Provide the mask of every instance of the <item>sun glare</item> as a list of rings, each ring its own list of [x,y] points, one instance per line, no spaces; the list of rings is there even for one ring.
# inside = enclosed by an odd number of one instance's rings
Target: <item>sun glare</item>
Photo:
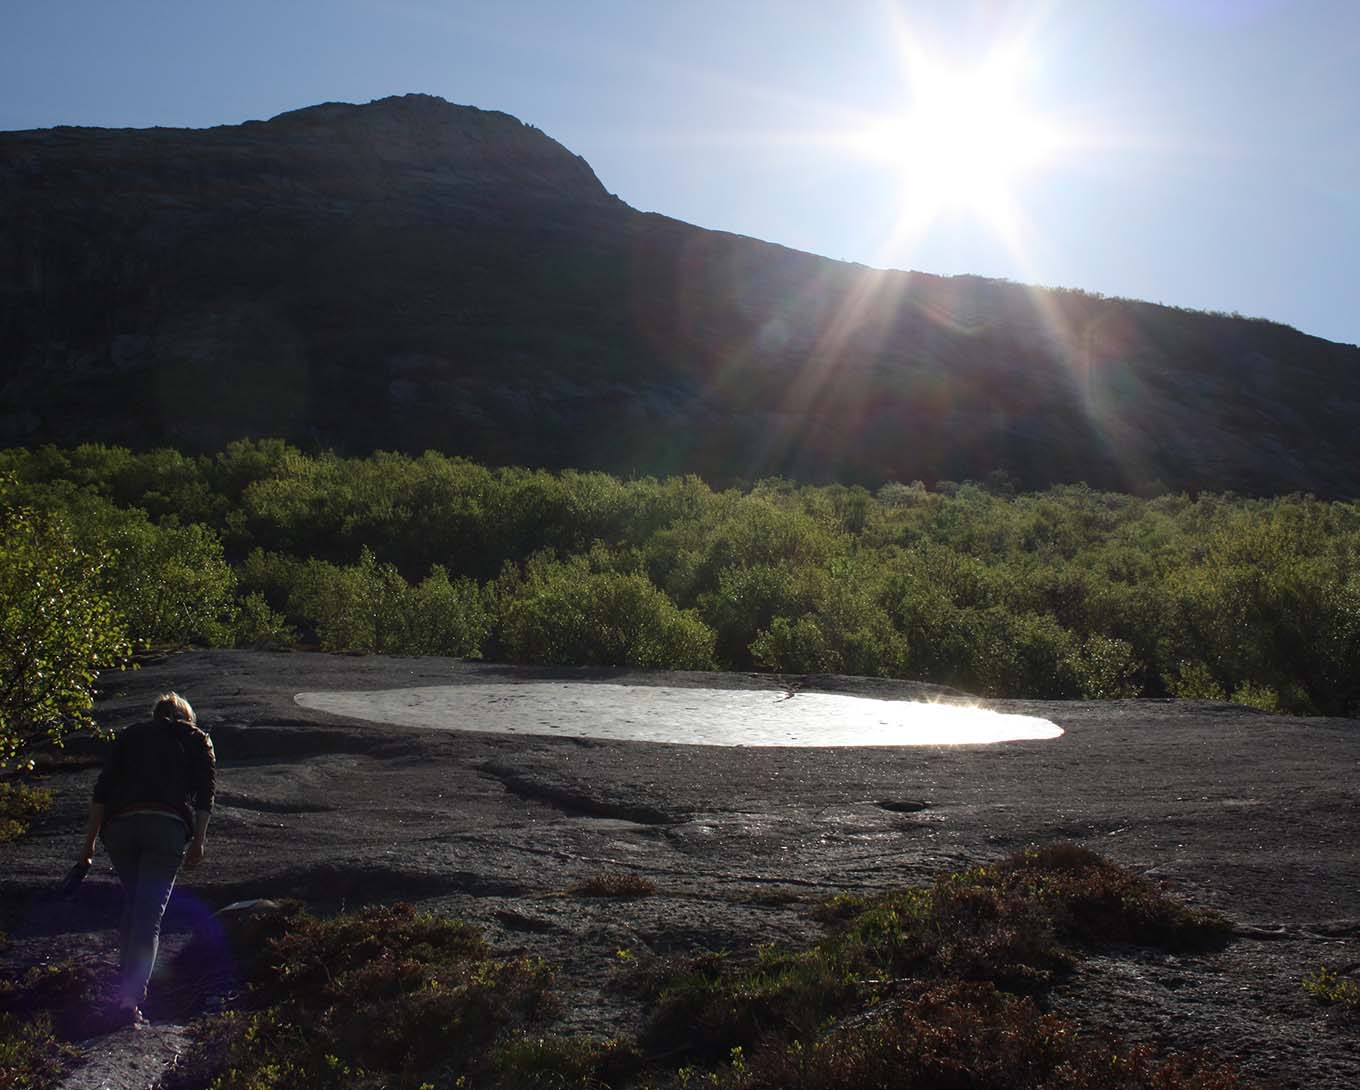
[[[933,71],[920,81],[912,108],[894,135],[897,142],[895,157],[900,161],[908,193],[935,207],[958,203],[985,213],[998,193],[1007,194],[1025,173],[1042,163],[1048,153],[1052,137],[998,74],[986,72],[960,73]]]
[[[1017,205],[1028,177],[1050,162],[1063,142],[1059,126],[1028,103],[1026,73],[1032,61],[1020,39],[1002,45],[975,67],[946,64],[928,54],[902,29],[899,43],[908,88],[902,112],[881,118],[861,132],[854,141],[865,155],[895,171],[900,181],[901,205],[896,245],[924,232],[936,219],[947,214],[963,214],[987,223],[1013,247],[1020,246]]]

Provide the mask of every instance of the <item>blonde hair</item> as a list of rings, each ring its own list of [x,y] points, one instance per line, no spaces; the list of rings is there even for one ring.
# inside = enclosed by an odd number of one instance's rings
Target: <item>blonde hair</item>
[[[153,708],[153,719],[158,722],[183,722],[196,727],[196,715],[188,701],[175,692],[170,692],[161,695],[157,700]]]

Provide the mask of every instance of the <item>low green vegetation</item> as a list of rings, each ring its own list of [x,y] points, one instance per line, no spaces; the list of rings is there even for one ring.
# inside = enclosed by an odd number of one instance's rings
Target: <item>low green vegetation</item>
[[[547,1033],[557,1008],[550,968],[526,958],[497,956],[472,927],[394,906],[318,920],[295,905],[248,919],[230,934],[246,985],[239,1008],[195,1023],[195,1042],[162,1083],[163,1090],[305,1090],[388,1087],[397,1090],[678,1090],[685,1088],[845,1090],[873,1087],[1035,1090],[1067,1085],[1096,1090],[1247,1090],[1230,1068],[1203,1057],[1167,1056],[1096,1033],[1036,1006],[1056,976],[1077,966],[1084,951],[1132,945],[1199,950],[1225,941],[1226,921],[1181,905],[1157,887],[1079,847],[1056,845],[938,880],[933,886],[869,897],[843,895],[819,907],[827,936],[802,951],[775,948],[671,957],[620,956],[618,990],[644,1008],[644,1029],[636,1040]],[[195,960],[218,941],[205,939],[201,951],[192,942],[175,961],[175,974],[195,972]]]
[[[25,832],[30,821],[51,809],[53,798],[51,789],[33,786],[18,780],[0,780],[0,844],[16,839]]]
[[[28,1090],[55,1090],[79,1057],[72,1043],[111,1028],[112,1003],[106,985],[89,965],[74,960],[34,966],[13,979],[0,980],[0,1086]]]
[[[932,681],[988,696],[1107,699],[1142,695],[1234,700],[1269,712],[1341,715],[1360,713],[1360,505],[1298,496],[1262,499],[1210,494],[1139,497],[1068,486],[1018,496],[1000,475],[980,484],[889,483],[877,490],[765,480],[741,490],[714,491],[697,477],[621,479],[604,474],[490,468],[438,454],[308,455],[277,440],[241,441],[210,457],[92,445],[0,452],[6,525],[0,579],[7,591],[0,668],[0,737],[12,760],[27,742],[82,724],[95,668],[125,662],[129,646],[202,645],[448,655],[537,664],[848,673]],[[55,662],[46,694],[16,679],[36,678],[38,660]],[[80,622],[54,632],[56,609]]]
[[[25,1017],[10,1013],[0,1013],[0,1085],[21,1090],[47,1090],[58,1086],[63,1075],[74,1061],[75,1049],[56,1038],[52,1031],[51,1020],[47,1016]]]
[[[713,953],[640,965],[636,984],[652,1005],[641,1040],[649,1050],[709,1062],[776,1036],[789,1042],[814,1040],[828,1024],[883,1002],[905,984],[935,981],[982,982],[1016,994],[1042,995],[1085,949],[1135,944],[1179,951],[1221,947],[1230,932],[1228,922],[1218,915],[1185,907],[1151,883],[1085,849],[1068,843],[1020,852],[998,864],[942,877],[933,886],[910,888],[879,896],[840,895],[821,906],[820,917],[832,927],[829,935],[812,948],[792,952],[770,947],[745,958]]]
[[[497,955],[474,927],[397,904],[321,919],[294,903],[252,913],[228,925],[225,941],[244,987],[235,1008],[194,1022],[192,1044],[158,1085],[164,1090],[682,1090],[862,1090],[866,1088],[1005,1090],[1250,1090],[1231,1068],[1206,1056],[1162,1055],[1040,1009],[1058,976],[1078,969],[1084,953],[1138,947],[1204,951],[1227,941],[1226,920],[1179,903],[1159,887],[1078,846],[1059,844],[1022,852],[992,865],[942,877],[930,886],[867,896],[843,894],[815,908],[827,934],[811,947],[692,953],[663,958],[619,951],[616,994],[642,1006],[643,1030],[634,1040],[550,1033],[559,1006],[551,967],[528,957]],[[36,1090],[54,1087],[73,1059],[69,1043],[104,1029],[108,999],[95,972],[75,962],[34,968],[0,988],[0,1083]],[[182,949],[171,962],[171,991],[221,964],[223,936],[204,931]],[[612,880],[598,895],[621,895]],[[1335,978],[1318,977],[1329,992]]]
[[[1009,996],[987,984],[953,983],[916,988],[904,1001],[849,1028],[834,1026],[812,1044],[767,1042],[748,1055],[736,1049],[727,1068],[702,1078],[692,1073],[677,1085],[728,1090],[1047,1090],[1243,1090],[1252,1085],[1223,1063],[1199,1055],[1160,1055],[1150,1046],[1130,1046],[1101,1035],[1089,1035],[1069,1019],[1041,1012],[1031,999]]]
[[[285,1090],[446,1087],[466,1085],[465,1076],[483,1065],[487,1053],[516,1026],[539,1020],[551,1009],[550,972],[545,965],[525,957],[495,958],[476,929],[460,922],[416,914],[409,906],[399,905],[321,920],[296,911],[274,937],[237,942],[249,988],[247,1007],[200,1022],[194,1048],[162,1084],[164,1090]]]
[[[1303,982],[1303,989],[1321,1003],[1338,1006],[1352,1012],[1360,1013],[1360,983],[1353,979],[1344,976],[1323,965],[1315,972],[1306,977]]]

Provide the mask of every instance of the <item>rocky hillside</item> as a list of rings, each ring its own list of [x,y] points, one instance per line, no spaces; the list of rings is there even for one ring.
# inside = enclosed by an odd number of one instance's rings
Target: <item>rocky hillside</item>
[[[1348,457],[1360,411],[1360,349],[1328,343],[1276,324],[973,278],[876,271],[638,212],[609,195],[582,158],[512,117],[411,94],[363,105],[325,104],[242,125],[200,130],[58,129],[0,134],[0,445],[93,440],[206,449],[243,435],[273,435],[347,451],[435,448],[485,461],[658,473],[694,470],[721,484],[779,473],[811,480],[959,479],[1003,470],[1028,487],[1079,479],[1096,485],[1360,495],[1360,465]]]

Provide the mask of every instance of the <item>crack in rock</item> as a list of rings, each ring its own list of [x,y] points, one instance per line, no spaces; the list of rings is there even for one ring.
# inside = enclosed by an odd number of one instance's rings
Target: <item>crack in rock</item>
[[[346,863],[294,868],[245,882],[199,888],[201,892],[230,901],[266,898],[295,899],[310,904],[328,904],[342,902],[352,905],[397,900],[420,900],[457,893],[481,897],[519,897],[529,892],[526,886],[465,871],[415,871],[362,863]]]
[[[494,911],[494,918],[503,926],[512,931],[543,934],[550,933],[567,933],[569,929],[545,918],[507,909]]]
[[[582,790],[561,784],[543,782],[515,769],[493,762],[487,762],[477,766],[478,771],[502,783],[507,790],[523,799],[546,803],[571,816],[619,819],[645,825],[673,825],[687,820],[685,815],[672,814],[645,804],[618,802],[593,796]]]
[[[917,813],[929,809],[931,805],[926,801],[905,800],[881,800],[876,805],[882,810],[897,813]]]
[[[299,760],[322,755],[348,754],[385,758],[416,755],[420,753],[418,745],[410,739],[395,737],[377,737],[347,728],[329,728],[302,721],[272,719],[266,724],[215,723],[210,725],[209,732],[218,751],[219,761],[267,758],[286,760]]]

